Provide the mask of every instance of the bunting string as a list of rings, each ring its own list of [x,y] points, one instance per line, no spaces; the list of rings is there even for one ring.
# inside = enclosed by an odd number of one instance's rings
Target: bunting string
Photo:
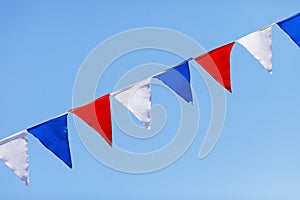
[[[40,141],[44,147],[50,151],[61,160],[70,168],[72,168],[71,152],[69,146],[67,117],[69,113],[74,114],[86,123],[92,128],[111,146],[113,145],[112,134],[112,121],[110,104],[111,98],[115,99],[130,111],[147,129],[151,129],[151,120],[150,116],[151,104],[151,82],[152,78],[158,79],[183,99],[187,103],[192,103],[193,99],[190,85],[191,79],[189,65],[189,61],[193,59],[202,67],[221,85],[230,92],[232,93],[230,71],[230,57],[233,46],[238,43],[248,50],[268,72],[272,73],[272,29],[276,23],[291,39],[300,48],[300,13],[283,20],[272,24],[238,39],[194,58],[191,58],[169,69],[149,77],[122,89],[103,96],[85,105],[70,110],[64,114],[0,140],[0,159],[19,177],[21,181],[28,185],[29,176],[28,171],[28,132]]]

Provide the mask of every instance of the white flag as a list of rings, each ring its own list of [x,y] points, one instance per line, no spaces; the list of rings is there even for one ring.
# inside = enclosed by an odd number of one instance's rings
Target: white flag
[[[266,27],[262,29],[247,35],[237,40],[238,44],[239,43],[247,49],[271,74],[272,70],[272,30],[273,24],[271,25]]]
[[[2,160],[27,186],[28,184],[28,143],[27,136],[28,138],[28,133],[25,129],[0,141],[0,160]]]
[[[114,98],[124,105],[127,109],[131,111],[142,124],[148,129],[150,129],[150,120],[151,98],[151,84],[150,84],[152,77],[136,83],[130,86],[115,92],[111,94]]]

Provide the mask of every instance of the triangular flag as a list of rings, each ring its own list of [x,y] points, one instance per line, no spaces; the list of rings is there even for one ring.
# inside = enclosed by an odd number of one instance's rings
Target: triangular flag
[[[273,25],[268,26],[262,29],[247,35],[237,40],[238,44],[239,43],[247,49],[269,72],[272,72],[272,29]]]
[[[72,109],[69,112],[73,113],[83,120],[85,122],[91,127],[95,130],[107,141],[110,146],[112,145],[112,125],[111,121],[110,100],[110,94],[106,94],[106,95],[101,97],[90,103],[80,107]]]
[[[230,54],[233,46],[235,42],[234,42],[227,44],[195,58],[194,58],[211,76],[222,85],[230,92],[232,92],[231,88],[230,77]]]
[[[58,117],[45,122],[41,124],[35,126],[31,128],[27,129],[27,131],[36,137],[45,147],[51,151],[67,165],[71,168],[72,168],[72,164],[70,151],[68,137],[67,118],[67,114],[65,114]]]
[[[148,129],[150,129],[150,122],[151,96],[151,84],[150,84],[152,77],[151,77],[136,83],[132,85],[118,91],[112,94],[112,96],[122,104],[135,115],[138,120]]]
[[[0,141],[0,160],[2,160],[27,186],[28,184],[28,175],[29,177],[28,170],[28,134],[26,130],[23,130]]]
[[[289,18],[284,20],[277,23],[280,27],[280,28],[284,30],[295,43],[300,47],[300,13],[297,14]]]
[[[169,87],[186,101],[188,102],[192,102],[192,94],[190,84],[190,74],[189,65],[188,61],[186,61],[181,64],[169,70],[154,77],[160,80],[166,84]]]

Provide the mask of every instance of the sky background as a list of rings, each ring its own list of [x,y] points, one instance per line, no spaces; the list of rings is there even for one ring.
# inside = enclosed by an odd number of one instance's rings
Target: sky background
[[[226,199],[300,199],[300,151],[299,116],[300,110],[299,49],[277,25],[273,27],[273,72],[271,76],[241,45],[234,45],[231,56],[231,74],[233,94],[227,93],[227,114],[224,128],[219,141],[209,156],[202,160],[198,160],[198,152],[210,120],[210,99],[203,80],[192,70],[191,83],[193,88],[198,87],[203,93],[197,95],[201,111],[201,117],[198,133],[192,145],[186,153],[172,165],[162,170],[147,174],[129,174],[116,171],[105,166],[88,153],[77,134],[72,116],[69,117],[69,137],[74,169],[70,169],[39,143],[33,136],[29,134],[29,166],[30,182],[28,188],[4,164],[0,162],[0,173],[1,199],[60,199],[64,198],[77,199],[87,198],[92,199],[205,199],[209,200]],[[58,115],[72,108],[72,94],[74,81],[81,64],[92,49],[110,36],[129,29],[145,27],[160,27],[172,29],[186,34],[203,46],[206,50],[210,50],[299,12],[300,4],[299,0],[281,1],[163,1],[153,1],[144,2],[138,1],[45,1],[0,1],[0,108],[0,139]],[[124,73],[143,63],[155,62],[170,66],[179,64],[182,60],[167,53],[148,50],[129,55],[113,65],[122,65]],[[136,145],[134,140],[126,142],[115,139],[117,143],[133,151],[155,150],[159,146],[172,139],[173,128],[178,122],[175,115],[166,122],[165,137],[163,141],[154,141],[155,148],[150,146]],[[166,91],[166,99],[156,96],[155,101],[165,105],[166,109],[176,113],[177,106],[170,92]],[[105,80],[97,91],[97,96],[101,96],[110,91],[117,78]]]

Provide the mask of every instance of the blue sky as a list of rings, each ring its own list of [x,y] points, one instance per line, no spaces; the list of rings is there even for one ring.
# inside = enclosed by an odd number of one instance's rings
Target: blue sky
[[[197,88],[204,93],[197,93],[201,110],[201,117],[198,133],[192,145],[186,153],[172,165],[162,170],[147,174],[127,174],[110,169],[91,156],[79,139],[72,117],[69,118],[69,137],[73,162],[73,169],[69,169],[59,160],[41,145],[33,136],[29,135],[29,163],[30,183],[27,188],[4,164],[0,164],[0,173],[1,197],[5,199],[51,199],[55,198],[90,199],[155,199],[201,199],[299,199],[300,158],[299,107],[300,94],[299,83],[299,56],[300,50],[279,27],[275,26],[273,30],[273,72],[271,76],[241,45],[234,45],[231,57],[232,94],[227,93],[227,112],[225,124],[221,137],[213,151],[203,160],[198,160],[198,152],[210,119],[210,103],[208,93],[202,78],[192,71],[192,87]],[[0,118],[1,124],[0,137],[2,138],[51,118],[72,108],[72,94],[77,72],[81,64],[90,51],[101,42],[113,35],[133,28],[150,27],[160,27],[172,29],[184,33],[198,42],[208,51],[270,24],[288,17],[300,11],[300,2],[296,0],[286,1],[233,1],[150,1],[146,2],[134,1],[123,2],[113,1],[106,2],[96,1],[77,2],[69,1],[1,1],[0,6],[0,56],[0,77],[1,107]],[[170,66],[180,63],[181,59],[167,53],[148,50],[129,55],[114,63],[113,69],[122,64],[124,73],[143,63],[155,62]],[[105,78],[97,90],[97,97],[110,92],[117,78],[112,79]],[[153,100],[166,106],[166,110],[176,110],[178,105],[171,106],[172,97],[166,90],[166,99],[157,98]],[[134,141],[116,141],[118,145],[123,145],[133,151],[143,151],[142,146]],[[178,117],[169,115],[164,133],[172,133]],[[163,141],[154,141],[154,145],[160,146],[173,137],[166,134]],[[144,149],[151,150],[156,149],[148,145]],[[120,131],[115,135],[123,135]],[[122,72],[116,72],[120,77]]]

